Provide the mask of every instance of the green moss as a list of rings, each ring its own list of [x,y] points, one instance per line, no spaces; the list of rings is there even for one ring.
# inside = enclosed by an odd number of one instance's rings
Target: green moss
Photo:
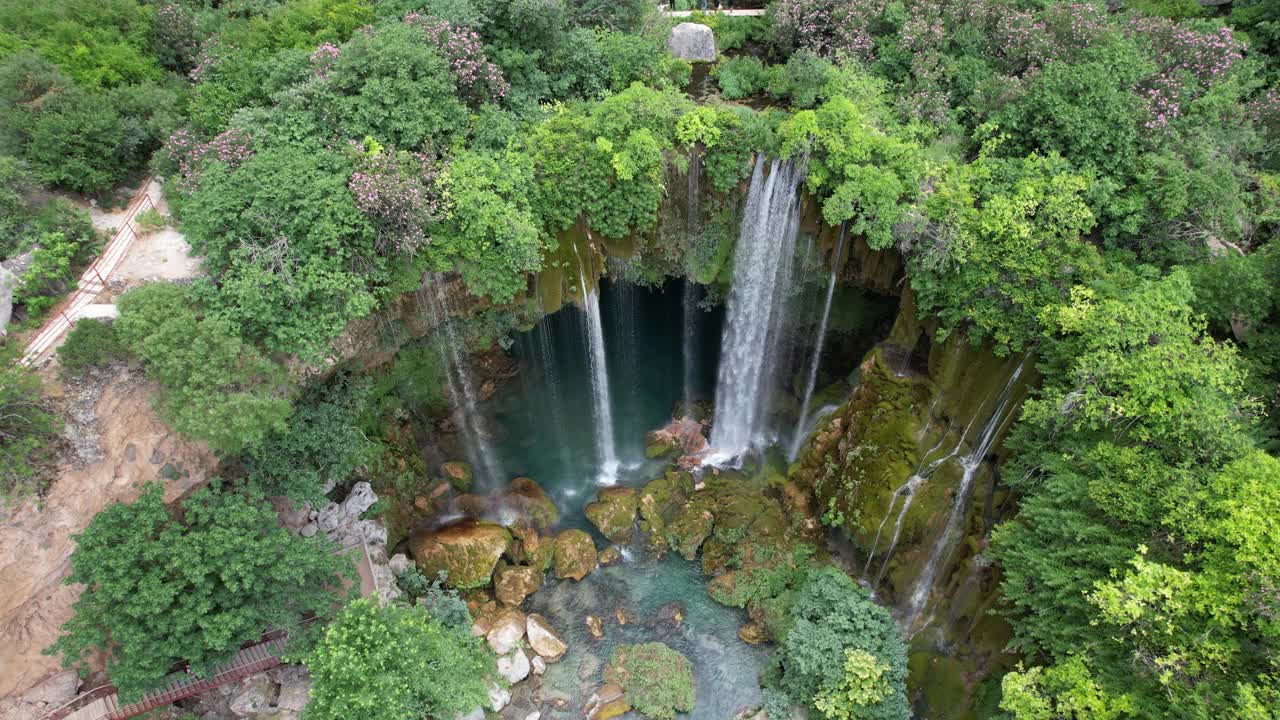
[[[674,720],[677,712],[691,712],[694,706],[693,668],[691,662],[684,656],[662,643],[646,643],[635,645],[620,645],[615,648],[604,671],[604,680],[622,688],[626,702],[642,716],[659,720]]]
[[[595,499],[584,508],[585,515],[600,531],[608,539],[617,543],[625,543],[631,539],[638,507],[638,496],[635,488],[623,487],[610,487],[599,490]]]

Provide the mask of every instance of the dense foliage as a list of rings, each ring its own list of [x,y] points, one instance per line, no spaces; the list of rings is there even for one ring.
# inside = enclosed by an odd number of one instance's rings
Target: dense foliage
[[[351,573],[348,561],[325,538],[302,538],[279,526],[276,516],[260,495],[219,488],[216,484],[198,491],[182,503],[180,514],[165,506],[162,487],[150,483],[135,502],[109,505],[77,536],[67,582],[84,586],[62,635],[49,651],[62,653],[65,664],[81,663],[96,651],[107,652],[107,672],[125,700],[162,685],[175,664],[184,663],[197,677],[206,677],[246,642],[258,639],[267,629],[295,630],[305,614],[331,615],[340,572]]]
[[[305,660],[312,682],[307,717],[319,720],[359,717],[374,720],[413,720],[419,718],[451,718],[482,705],[489,698],[485,679],[494,672],[493,656],[481,639],[472,637],[469,630],[446,626],[431,616],[423,607],[380,606],[368,599],[358,599],[343,609]]]
[[[59,418],[52,413],[40,393],[41,387],[39,378],[30,370],[5,361],[0,367],[0,466],[0,501],[6,502],[42,488],[50,474],[53,457],[52,446],[60,426]]]

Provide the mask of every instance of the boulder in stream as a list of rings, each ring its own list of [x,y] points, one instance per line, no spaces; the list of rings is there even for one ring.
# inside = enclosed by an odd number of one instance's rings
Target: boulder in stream
[[[504,564],[499,566],[494,574],[494,589],[497,599],[504,604],[512,606],[519,606],[527,596],[539,589],[542,584],[543,572],[537,568],[526,566],[513,566]]]
[[[419,568],[426,577],[434,578],[442,571],[447,574],[447,584],[455,588],[466,589],[481,587],[489,583],[494,568],[512,539],[507,530],[493,523],[463,520],[431,532],[414,534],[409,540],[410,548]]]
[[[547,661],[554,662],[560,659],[568,649],[567,644],[546,619],[542,615],[534,613],[527,616],[526,623],[526,631],[530,645],[539,656]]]
[[[597,565],[597,552],[590,536],[584,531],[576,529],[562,531],[556,536],[554,544],[554,571],[557,578],[563,579],[570,578],[577,582],[595,570]]]
[[[635,488],[616,486],[603,488],[598,491],[594,500],[585,507],[584,514],[600,531],[608,539],[617,543],[625,543],[630,541],[638,508],[638,495]]]

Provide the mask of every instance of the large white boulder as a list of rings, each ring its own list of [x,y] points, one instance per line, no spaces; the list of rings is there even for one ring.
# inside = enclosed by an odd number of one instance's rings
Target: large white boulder
[[[523,650],[517,649],[511,654],[497,658],[497,671],[507,682],[513,685],[522,681],[530,674],[531,664]]]
[[[714,34],[710,27],[701,24],[685,22],[678,25],[673,28],[667,42],[669,52],[675,57],[691,62],[714,62],[717,57]]]

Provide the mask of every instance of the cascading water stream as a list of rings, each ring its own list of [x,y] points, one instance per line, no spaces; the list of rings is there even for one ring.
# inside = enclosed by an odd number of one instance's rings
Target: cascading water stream
[[[444,332],[444,337],[438,344],[446,370],[446,376],[450,394],[455,404],[456,423],[463,436],[464,449],[473,468],[483,481],[492,484],[505,480],[496,454],[489,440],[477,408],[477,397],[463,351],[463,342],[448,312],[448,299],[441,283],[432,283],[435,287],[427,292],[431,295],[427,299],[435,314],[439,326]]]
[[[1014,371],[1002,391],[989,418],[984,426],[974,449],[961,463],[963,473],[944,528],[933,548],[921,574],[917,580],[905,609],[905,626],[909,632],[914,630],[919,616],[927,602],[936,581],[936,576],[945,557],[949,556],[957,541],[961,523],[965,516],[973,482],[979,468],[1000,430],[1011,415],[1006,413],[1018,381],[1026,363],[1025,357]]]
[[[797,421],[796,430],[787,456],[791,461],[795,460],[805,436],[805,427],[813,392],[815,388],[832,302],[840,268],[847,224],[842,223],[840,227],[837,247],[833,263],[821,318],[800,412]]]
[[[763,156],[756,157],[742,225],[734,257],[734,274],[729,298],[715,398],[715,423],[710,444],[714,450],[710,462],[724,462],[740,456],[761,439],[765,410],[778,360],[777,356],[798,230],[799,201],[797,189],[804,176],[803,163],[774,161],[766,178]]]
[[[620,463],[616,454],[607,364],[598,295],[588,288],[585,269],[579,256],[580,282],[585,315],[591,374],[593,413],[596,429],[597,451],[601,464],[600,484],[611,484],[616,482]]]

